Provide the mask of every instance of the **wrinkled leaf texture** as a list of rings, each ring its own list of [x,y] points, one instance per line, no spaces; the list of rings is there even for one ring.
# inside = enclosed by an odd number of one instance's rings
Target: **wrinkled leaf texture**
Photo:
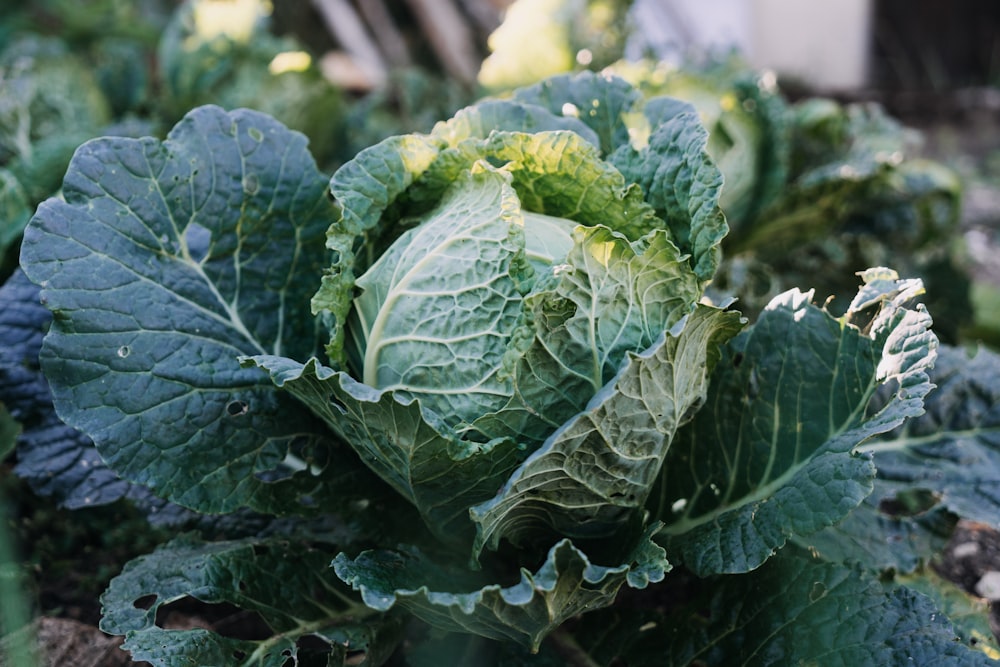
[[[237,356],[268,351],[307,356],[317,349],[318,333],[306,306],[326,259],[322,238],[331,217],[324,176],[317,171],[302,137],[261,113],[204,106],[189,113],[164,140],[104,138],[83,144],[74,157],[64,181],[64,198],[43,202],[25,233],[21,262],[27,276],[42,287],[42,300],[55,316],[40,357],[60,417],[92,438],[109,466],[125,479],[154,488],[157,494],[201,512],[226,512],[245,506],[268,513],[314,512],[324,498],[344,498],[337,490],[360,479],[373,483],[353,457],[336,457],[340,447],[310,415],[287,396],[280,396],[265,376],[239,367]],[[297,455],[299,462],[286,466],[290,452]]]
[[[921,290],[919,281],[899,281],[890,273],[872,273],[846,316],[838,319],[811,303],[812,294],[795,290],[775,298],[752,327],[735,339],[716,368],[705,406],[679,434],[664,463],[662,476],[651,507],[666,524],[661,534],[670,557],[701,575],[743,572],[757,568],[793,535],[808,535],[841,520],[872,492],[875,469],[871,459],[856,450],[867,438],[889,431],[922,411],[922,400],[931,387],[927,373],[935,357],[937,340],[929,330],[930,318],[921,305],[911,310],[904,305]],[[893,392],[885,404],[874,396],[883,383]],[[862,320],[873,306],[877,310],[869,323]]]
[[[822,665],[826,667],[854,667],[858,665],[995,665],[985,654],[964,645],[951,625],[926,596],[902,587],[888,588],[860,567],[815,561],[791,547],[753,572],[740,576],[714,580],[718,584],[689,604],[675,608],[668,617],[652,610],[610,609],[585,616],[574,632],[578,643],[596,664],[614,664],[617,660],[634,667],[670,665],[747,666]]]
[[[145,660],[159,667],[170,667],[180,664],[215,665],[244,665],[248,667],[283,667],[290,660],[305,660],[310,649],[300,641],[307,638],[320,645],[328,665],[357,664],[357,656],[365,656],[365,665],[380,665],[393,651],[400,638],[400,623],[366,609],[328,567],[330,554],[306,545],[282,540],[249,540],[204,542],[185,534],[161,546],[154,552],[131,561],[110,584],[101,601],[106,611],[100,626],[107,633],[126,636],[122,649],[129,651],[135,661]],[[155,621],[161,608],[189,597],[208,604],[230,603],[260,619],[273,634],[260,639],[240,639],[202,628],[183,630],[161,628]]]

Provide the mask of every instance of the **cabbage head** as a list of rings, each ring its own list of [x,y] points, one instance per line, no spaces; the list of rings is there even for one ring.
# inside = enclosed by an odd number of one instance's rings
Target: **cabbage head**
[[[429,133],[393,137],[362,152],[333,176],[330,188],[341,214],[326,236],[334,260],[313,300],[313,310],[329,328],[328,365],[255,357],[281,385],[308,402],[368,465],[416,506],[433,532],[447,541],[464,540],[471,533],[470,508],[492,498],[527,457],[566,457],[559,495],[578,494],[579,507],[553,504],[544,492],[530,532],[604,538],[636,523],[673,433],[703,401],[704,383],[719,341],[734,334],[739,316],[698,303],[718,260],[718,244],[727,229],[717,202],[722,178],[706,153],[706,134],[691,106],[661,104],[645,123],[657,128],[640,144],[631,141],[625,119],[643,109],[642,97],[624,81],[587,74],[553,79],[510,100],[489,100],[467,108]],[[479,525],[477,545],[496,545],[505,528]],[[653,366],[671,366],[683,350],[693,362],[668,374],[652,374]]]

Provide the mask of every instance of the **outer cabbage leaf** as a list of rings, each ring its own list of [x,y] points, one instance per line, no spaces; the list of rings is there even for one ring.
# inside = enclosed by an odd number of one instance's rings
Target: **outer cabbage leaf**
[[[249,667],[282,667],[290,661],[305,660],[312,651],[327,653],[325,665],[379,665],[389,657],[400,638],[400,624],[366,608],[329,570],[330,554],[307,545],[280,540],[255,540],[204,542],[184,535],[131,562],[112,581],[101,599],[105,612],[100,627],[106,632],[127,637],[122,649],[129,651],[135,661],[147,661],[159,667],[183,664],[214,665],[245,665]],[[274,634],[258,640],[230,638],[206,629],[168,630],[156,625],[157,612],[166,605],[190,597],[209,604],[228,603],[259,616]]]
[[[513,97],[516,101],[540,106],[555,114],[577,118],[593,130],[599,138],[598,146],[605,155],[610,154],[619,147],[628,144],[630,139],[626,114],[640,108],[643,100],[641,93],[623,79],[591,72],[552,76],[537,84],[514,91]]]
[[[919,281],[896,281],[892,272],[872,270],[865,275],[867,283],[844,317],[838,319],[810,303],[813,294],[793,291],[774,299],[753,327],[732,342],[712,379],[708,400],[693,422],[679,433],[667,457],[652,512],[667,524],[660,535],[670,555],[700,575],[753,570],[767,559],[793,535],[807,535],[841,520],[871,492],[875,470],[870,458],[856,451],[865,439],[889,431],[922,411],[922,400],[931,387],[927,373],[934,360],[937,340],[929,330],[930,318],[921,306],[911,311],[903,305],[921,290]],[[888,402],[873,399],[882,384],[894,392]],[[879,309],[863,330],[856,325],[871,307]]]
[[[797,544],[807,549],[817,558],[838,563],[860,562],[873,571],[893,571],[901,573],[911,573],[927,563],[944,548],[954,529],[958,518],[939,507],[914,513],[892,513],[880,502],[891,496],[882,480],[876,478],[873,493],[840,522],[811,535],[790,538]]]
[[[954,626],[954,630],[962,643],[987,655],[995,661],[1000,660],[1000,646],[991,626],[990,601],[967,592],[953,582],[942,578],[933,568],[927,567],[912,574],[893,577],[893,583],[927,596],[942,613]]]
[[[926,402],[926,414],[906,422],[898,429],[866,444],[863,449],[873,454],[886,497],[908,489],[923,489],[933,493],[941,506],[963,518],[1000,528],[1000,495],[1000,355],[986,349],[980,349],[971,357],[961,348],[942,347],[930,379],[938,386]]]
[[[662,580],[669,567],[662,550],[645,535],[623,565],[610,568],[594,564],[569,540],[562,540],[550,549],[544,563],[534,572],[522,568],[519,584],[506,587],[491,583],[471,592],[455,592],[471,585],[412,547],[398,552],[366,551],[352,559],[341,553],[334,561],[335,572],[345,581],[361,592],[362,598],[368,606],[379,611],[387,611],[397,604],[436,627],[451,631],[468,632],[495,639],[518,642],[535,650],[546,635],[572,616],[611,604],[623,584],[639,589]]]
[[[472,516],[477,525],[476,553],[487,545],[495,549],[502,537],[523,546],[533,539],[556,533],[582,538],[605,539],[617,536],[634,523],[656,480],[660,465],[666,455],[676,430],[702,405],[707,389],[708,377],[719,356],[719,345],[739,331],[739,315],[701,305],[678,330],[662,334],[649,348],[637,354],[633,352],[616,376],[596,393],[585,409],[557,430],[514,473],[495,498],[472,509]]]
[[[720,261],[720,245],[729,229],[719,203],[724,179],[708,152],[708,135],[692,105],[662,98],[659,104],[649,104],[648,119],[653,129],[646,144],[640,147],[623,144],[608,158],[622,173],[627,181],[640,184],[646,199],[672,231],[675,243],[685,252],[691,255],[690,261],[697,276],[706,282],[712,279]]]
[[[61,506],[75,508],[112,502],[130,493],[133,488],[106,467],[89,437],[64,423],[56,416],[48,384],[41,371],[38,359],[44,334],[52,319],[51,314],[39,301],[39,288],[28,280],[21,271],[16,271],[0,290],[0,301],[4,306],[0,313],[0,400],[23,427],[19,440],[15,472],[28,483],[36,493],[54,497]]]
[[[107,138],[86,143],[76,154],[64,181],[64,200],[52,199],[42,204],[26,231],[21,259],[26,275],[42,287],[42,298],[55,317],[40,354],[60,417],[91,436],[108,464],[126,479],[154,488],[159,495],[200,511],[225,512],[245,505],[264,512],[313,512],[322,498],[342,497],[337,489],[357,481],[378,485],[352,457],[335,460],[339,446],[304,408],[278,393],[264,375],[239,367],[238,355],[271,352],[308,356],[316,350],[320,335],[304,307],[327,259],[321,242],[331,214],[323,178],[307,152],[304,137],[255,112],[204,107],[193,111],[163,141]]]
[[[618,608],[584,616],[573,636],[594,664],[627,664],[633,667],[700,665],[715,666],[814,665],[852,667],[859,665],[995,665],[986,654],[963,645],[950,621],[928,598],[905,587],[886,588],[875,576],[856,567],[814,561],[789,549],[750,574],[720,579],[709,595],[697,597],[692,603],[673,609],[667,618],[655,612]]]
[[[331,430],[353,446],[359,457],[387,483],[417,508],[429,528],[446,543],[469,538],[468,507],[489,497],[503,482],[523,456],[522,448],[512,440],[502,439],[481,443],[462,440],[436,414],[422,409],[417,402],[400,400],[390,392],[380,392],[355,380],[344,372],[337,372],[312,359],[304,364],[282,357],[262,355],[244,359],[246,365],[256,365],[269,371],[276,386],[284,389],[324,420]]]

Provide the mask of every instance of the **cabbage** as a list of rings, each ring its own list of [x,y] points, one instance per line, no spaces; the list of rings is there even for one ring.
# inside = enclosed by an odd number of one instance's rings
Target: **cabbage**
[[[871,493],[876,469],[855,448],[921,411],[936,346],[926,311],[905,306],[923,287],[884,268],[864,273],[864,288],[841,318],[813,304],[813,293],[793,290],[773,300],[751,328],[730,306],[705,300],[728,226],[718,203],[723,179],[708,151],[709,138],[693,107],[671,98],[646,98],[620,78],[583,74],[549,79],[503,100],[482,100],[426,133],[394,136],[361,152],[329,178],[318,171],[303,136],[260,112],[201,107],[187,114],[165,139],[102,138],[79,147],[64,181],[63,197],[44,201],[25,231],[21,266],[55,317],[38,354],[60,417],[92,438],[110,469],[176,503],[204,513],[294,515],[327,522],[298,524],[293,537],[260,535],[209,543],[184,535],[128,567],[105,594],[105,631],[128,635],[126,647],[136,658],[183,655],[200,664],[223,664],[240,654],[282,664],[319,638],[341,659],[360,649],[377,664],[400,638],[398,609],[446,631],[470,633],[538,650],[545,637],[579,614],[610,605],[623,587],[641,589],[663,580],[678,562],[698,576],[757,571],[786,543],[839,523]],[[155,623],[157,607],[188,593],[254,610],[275,632],[260,642],[162,630]],[[788,596],[816,612],[811,576],[827,576],[812,564]],[[883,646],[898,632],[890,623],[863,646]],[[777,573],[801,571],[801,558],[778,558]]]

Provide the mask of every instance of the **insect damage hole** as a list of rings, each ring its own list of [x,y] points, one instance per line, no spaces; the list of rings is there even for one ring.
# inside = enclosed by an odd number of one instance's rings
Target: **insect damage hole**
[[[238,417],[247,414],[249,410],[249,405],[245,401],[237,400],[233,400],[226,405],[226,412],[229,417]]]

